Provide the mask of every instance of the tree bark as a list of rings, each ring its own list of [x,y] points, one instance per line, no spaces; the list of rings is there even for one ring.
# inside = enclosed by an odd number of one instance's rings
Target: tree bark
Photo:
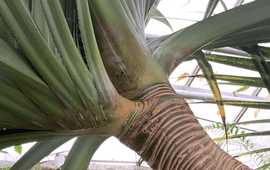
[[[220,170],[245,170],[250,169],[225,152],[217,145],[213,141],[204,130],[197,120],[193,113],[190,109],[186,101],[176,94],[174,90],[168,85],[160,84],[147,89],[140,95],[140,99],[136,104],[138,109],[133,112],[126,120],[124,129],[118,137],[121,142],[135,151],[155,170],[188,170],[186,169],[199,170],[213,169]]]

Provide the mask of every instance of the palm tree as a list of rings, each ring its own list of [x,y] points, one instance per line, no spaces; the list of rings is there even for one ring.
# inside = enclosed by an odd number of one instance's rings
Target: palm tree
[[[105,139],[111,136],[115,136],[124,144],[138,153],[154,169],[250,169],[224,151],[210,138],[198,122],[184,99],[176,93],[169,83],[168,78],[175,68],[185,61],[196,59],[206,78],[213,93],[214,100],[209,102],[217,104],[224,124],[226,118],[223,105],[228,104],[269,109],[269,103],[257,102],[228,101],[222,100],[215,76],[208,61],[214,61],[230,65],[231,60],[235,66],[257,70],[262,78],[256,79],[243,77],[223,76],[218,77],[234,83],[252,86],[264,87],[270,90],[269,76],[270,72],[269,65],[263,56],[264,52],[269,55],[269,49],[261,48],[256,44],[269,41],[270,2],[266,0],[262,0],[243,5],[215,16],[210,17],[219,0],[210,0],[206,12],[205,19],[193,25],[169,35],[158,37],[152,37],[144,34],[144,29],[149,20],[148,16],[151,9],[158,4],[159,0],[76,0],[44,0],[40,1],[22,0],[0,0],[0,7],[0,81],[0,148],[6,147],[32,141],[39,141],[11,169],[27,169],[33,166],[53,150],[73,137],[79,136],[64,164],[62,169],[82,169],[86,168],[94,152]],[[234,62],[230,57],[207,56],[200,50],[218,48],[227,46],[237,48],[250,54],[251,59],[236,58]],[[227,136],[221,139],[241,137],[242,136]]]

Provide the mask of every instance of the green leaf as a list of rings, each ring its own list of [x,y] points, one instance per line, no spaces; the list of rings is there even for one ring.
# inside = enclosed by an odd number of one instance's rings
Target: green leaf
[[[260,51],[260,50],[259,46],[255,45],[254,46],[248,47],[245,46],[240,48],[244,49],[243,50],[249,53],[256,68],[260,74],[262,80],[269,93],[270,93],[270,68],[268,64],[265,60]]]
[[[39,163],[36,164],[37,167],[41,167],[41,164]]]
[[[148,41],[152,43],[150,49],[153,49],[153,54],[156,60],[160,65],[163,70],[169,75],[175,68],[177,66],[190,55],[208,43],[225,35],[241,29],[256,25],[259,22],[263,22],[270,18],[270,10],[269,12],[270,5],[267,0],[261,0],[259,1],[254,1],[254,2],[237,7],[204,20],[184,29],[167,36],[155,38]],[[248,20],[244,20],[243,18],[249,18]]]
[[[40,142],[38,142],[33,146],[12,166],[11,170],[24,169],[29,169],[38,164],[40,167],[40,164],[36,162],[38,162],[48,155],[54,150],[72,138],[70,137],[65,137],[67,138],[62,138],[58,139],[48,140]]]
[[[7,118],[3,118],[5,123],[17,122],[14,127],[18,126],[22,126],[21,128],[38,129],[45,129],[45,127],[50,127],[50,128],[54,127],[56,128],[59,126],[56,124],[46,115],[28,98],[19,90],[10,86],[6,83],[0,82],[0,105],[2,111],[3,109],[4,113],[6,113],[9,118],[15,117],[14,120],[5,120]],[[1,114],[1,118],[6,116]],[[23,122],[19,122],[22,118]],[[27,123],[28,121],[29,125]],[[24,124],[25,127],[23,127]]]
[[[230,47],[234,46],[238,46],[243,45],[241,46],[250,45],[255,45],[259,43],[265,43],[269,42],[270,27],[268,23],[270,22],[269,18],[262,21],[258,21],[256,24],[245,27],[233,32],[226,35],[218,39],[213,41],[205,46],[204,45],[204,49],[215,48],[230,46]]]
[[[13,116],[15,115],[11,113],[0,108],[0,113],[1,111],[0,118],[0,123],[2,128],[15,128],[19,129],[21,128],[25,128],[40,129],[40,127],[33,123],[29,123],[31,122],[27,120],[24,119],[26,118],[21,118],[17,116]]]
[[[232,134],[234,129],[234,127],[233,125],[230,129],[230,133]]]
[[[15,38],[31,63],[35,68],[42,78],[54,92],[59,98],[64,105],[70,113],[72,117],[78,119],[74,119],[74,124],[76,124],[78,129],[83,126],[88,127],[93,126],[86,120],[80,120],[80,113],[84,113],[85,111],[81,102],[81,100],[73,83],[68,73],[62,63],[59,62],[54,54],[48,46],[34,22],[26,6],[20,1],[1,1],[0,14],[7,25],[15,37]]]
[[[70,75],[75,86],[79,93],[80,97],[87,108],[90,112],[90,114],[86,112],[81,112],[80,118],[85,121],[90,122],[90,124],[95,126],[103,124],[106,122],[103,114],[102,113],[102,107],[99,105],[97,96],[99,96],[94,84],[94,80],[92,75],[87,68],[79,52],[71,34],[69,28],[67,24],[62,10],[61,9],[61,5],[59,1],[41,1],[43,6],[44,12],[46,17],[54,40],[66,67],[67,70]],[[86,122],[84,125],[87,126]]]
[[[87,61],[88,67],[93,77],[94,84],[95,86],[93,90],[97,90],[99,95],[98,103],[93,105],[99,105],[104,115],[107,119],[115,115],[112,107],[117,107],[114,105],[118,104],[115,101],[116,96],[118,95],[115,89],[108,76],[102,61],[98,46],[97,45],[96,39],[93,28],[88,1],[86,0],[77,0],[77,7],[79,23],[81,34],[84,49],[85,55]],[[108,109],[103,109],[105,104]],[[93,98],[88,99],[92,102]],[[108,106],[111,105],[111,108]]]
[[[92,135],[93,136],[84,136],[77,138],[77,140],[74,144],[67,157],[61,169],[62,170],[79,169],[77,170],[85,168],[85,166],[87,166],[96,150],[100,147],[99,146],[109,137],[100,136],[96,136]]]
[[[252,77],[237,76],[223,75],[215,75],[216,79],[221,80],[227,81],[230,82],[231,85],[244,85],[246,86],[242,87],[244,89],[237,89],[240,90],[246,90],[250,87],[248,86],[261,87],[265,87],[261,79],[262,78]],[[198,76],[200,76],[199,74]]]
[[[61,138],[66,137],[73,137],[87,135],[91,134],[92,135],[100,135],[105,134],[109,136],[113,136],[119,134],[123,127],[122,124],[118,118],[112,118],[110,123],[100,127],[96,128],[85,129],[77,130],[56,130],[52,131],[40,130],[36,131],[34,130],[24,130],[22,129],[18,132],[11,131],[9,134],[7,130],[7,134],[1,136],[0,141],[0,149],[6,148],[6,147],[14,145],[18,145],[24,143],[35,141],[41,141],[45,140]]]
[[[52,91],[44,81],[39,76],[26,59],[7,43],[1,39],[0,40],[0,73],[3,81],[3,75],[7,81],[11,81],[15,84],[13,88],[19,88],[18,90],[23,91],[24,95],[31,99],[36,105],[51,116],[61,124],[67,127],[73,129],[78,125],[74,125],[74,118],[68,113],[66,113],[64,108],[61,104],[57,96]],[[11,118],[13,125],[17,126],[23,122],[15,123]],[[17,114],[16,116],[23,118],[28,118]],[[50,126],[56,128],[58,125],[56,126]],[[4,119],[0,119],[3,121]]]
[[[10,170],[12,168],[10,166],[6,166],[1,170]]]
[[[0,38],[5,40],[5,41],[11,45],[14,45],[15,41],[10,31],[7,26],[4,22],[1,16],[0,17]]]
[[[20,154],[21,154],[22,150],[22,146],[20,145],[16,145],[18,146],[14,146],[15,151]]]
[[[238,135],[239,127],[237,127],[235,132],[235,136],[237,133]]]
[[[223,64],[240,68],[251,70],[257,70],[254,65],[252,59],[242,58],[226,56],[210,54],[206,54],[206,58],[209,62],[210,61]],[[270,64],[269,62],[268,64]]]
[[[157,7],[160,1],[161,0],[153,0],[149,1],[138,1],[136,2],[141,2],[140,6],[143,6],[145,11],[144,14],[142,13],[144,19],[145,17],[145,27],[147,26],[150,19],[148,16],[150,11],[151,11],[152,7],[153,6]],[[145,4],[142,4],[143,3]]]
[[[148,15],[148,17],[154,19],[163,23],[166,25],[173,31],[173,28],[172,27],[166,18],[158,9],[155,5],[153,5]]]
[[[225,133],[227,137],[226,119],[224,107],[222,101],[222,99],[220,91],[218,86],[217,83],[214,73],[212,69],[212,67],[208,62],[205,57],[203,52],[202,51],[198,51],[195,55],[198,55],[197,59],[196,59],[203,73],[205,78],[207,79],[208,85],[209,85],[215,100],[218,106],[219,112],[223,123],[225,128]]]
[[[45,19],[44,13],[42,8],[41,3],[40,1],[32,1],[32,13],[33,19],[35,23],[42,35],[45,40],[50,48],[53,49],[53,44],[51,35],[49,31],[49,29],[47,23]]]
[[[204,19],[210,17],[215,9],[219,1],[220,0],[209,0],[206,11],[205,11],[204,15]]]

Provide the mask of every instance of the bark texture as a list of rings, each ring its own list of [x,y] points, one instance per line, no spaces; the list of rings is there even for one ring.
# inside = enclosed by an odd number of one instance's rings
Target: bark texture
[[[161,84],[163,85],[156,85],[146,90],[140,95],[140,99],[137,103],[137,111],[136,110],[126,120],[124,129],[118,137],[120,141],[138,153],[153,169],[158,170],[204,170],[208,169],[223,170],[248,170],[249,168],[238,161],[221,149],[206,133],[199,123],[185,100],[178,96],[170,86]]]

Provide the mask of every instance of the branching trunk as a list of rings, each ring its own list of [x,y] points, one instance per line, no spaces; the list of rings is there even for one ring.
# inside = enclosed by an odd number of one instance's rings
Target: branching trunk
[[[201,126],[185,101],[177,95],[171,87],[164,85],[156,85],[155,87],[149,88],[140,95],[142,96],[137,104],[140,108],[136,110],[129,116],[125,122],[125,127],[121,134],[118,137],[122,142],[143,157],[153,169],[162,170],[176,170],[199,169],[204,170],[208,169],[227,170],[245,170],[249,168],[238,161],[224,151],[217,145],[213,141],[204,130]]]

